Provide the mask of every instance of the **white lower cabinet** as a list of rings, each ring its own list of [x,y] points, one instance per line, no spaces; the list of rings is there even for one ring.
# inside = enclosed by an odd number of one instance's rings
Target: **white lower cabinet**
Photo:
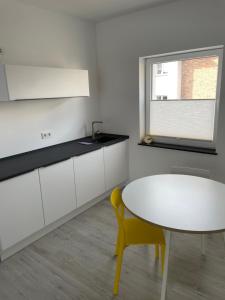
[[[126,181],[129,177],[129,169],[128,165],[129,161],[128,144],[128,140],[126,140],[119,143],[102,148],[104,149],[104,156],[105,174],[106,190],[108,191],[114,187]]]
[[[72,211],[76,208],[76,204],[75,189],[74,178],[73,159],[68,159],[68,160],[45,167],[39,169],[41,188],[45,221],[45,226],[59,219]]]
[[[0,253],[15,245],[44,227],[58,220],[76,209],[110,190],[114,187],[124,182],[128,179],[128,141],[124,141],[119,143],[101,148],[101,149],[48,166],[40,168],[40,169],[0,182]]]
[[[3,251],[41,229],[44,225],[43,213],[41,196],[38,172],[37,170],[15,177],[11,179],[0,182],[0,251]]]
[[[75,176],[75,180],[77,199],[77,206],[79,207],[83,205],[93,199],[99,196],[105,192],[105,184],[104,169],[103,148],[80,156],[75,158],[74,159]]]

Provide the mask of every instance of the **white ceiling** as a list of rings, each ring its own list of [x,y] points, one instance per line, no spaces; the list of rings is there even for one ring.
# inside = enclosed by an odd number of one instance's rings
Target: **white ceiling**
[[[79,17],[96,21],[104,20],[105,19],[124,14],[130,12],[148,7],[160,5],[178,0],[17,0],[27,4],[31,4],[38,7],[49,9],[62,12],[73,15]]]

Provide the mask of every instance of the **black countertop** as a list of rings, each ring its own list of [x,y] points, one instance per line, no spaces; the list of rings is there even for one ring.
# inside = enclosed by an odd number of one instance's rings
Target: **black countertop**
[[[101,136],[113,137],[115,139],[100,144],[100,143],[89,144],[89,145],[80,144],[80,142],[91,142],[91,137],[86,137],[72,141],[55,145],[24,153],[0,159],[0,181],[1,181],[23,174],[31,171],[38,168],[47,166],[64,160],[100,149],[103,147],[118,143],[129,138],[128,136],[123,135],[105,134],[101,134]]]

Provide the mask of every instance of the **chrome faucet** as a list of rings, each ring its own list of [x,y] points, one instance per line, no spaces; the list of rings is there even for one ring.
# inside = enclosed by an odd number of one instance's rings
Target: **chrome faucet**
[[[95,140],[96,138],[96,133],[98,132],[95,132],[95,124],[101,124],[104,122],[100,121],[93,121],[92,124],[92,139]]]

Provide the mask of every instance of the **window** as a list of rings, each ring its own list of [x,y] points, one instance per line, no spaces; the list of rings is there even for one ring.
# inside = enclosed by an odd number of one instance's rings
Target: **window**
[[[215,149],[216,141],[216,134],[218,115],[222,62],[223,46],[218,47],[214,47],[168,54],[141,58],[139,63],[144,66],[139,70],[144,73],[139,78],[144,82],[140,84],[140,88],[146,92],[140,91],[140,95],[145,103],[145,123],[143,135],[149,134],[153,137],[153,141],[159,143]]]
[[[168,73],[166,72],[168,72],[165,64],[159,63],[161,64],[156,64],[155,68],[156,66],[156,74],[159,75],[164,75]]]

